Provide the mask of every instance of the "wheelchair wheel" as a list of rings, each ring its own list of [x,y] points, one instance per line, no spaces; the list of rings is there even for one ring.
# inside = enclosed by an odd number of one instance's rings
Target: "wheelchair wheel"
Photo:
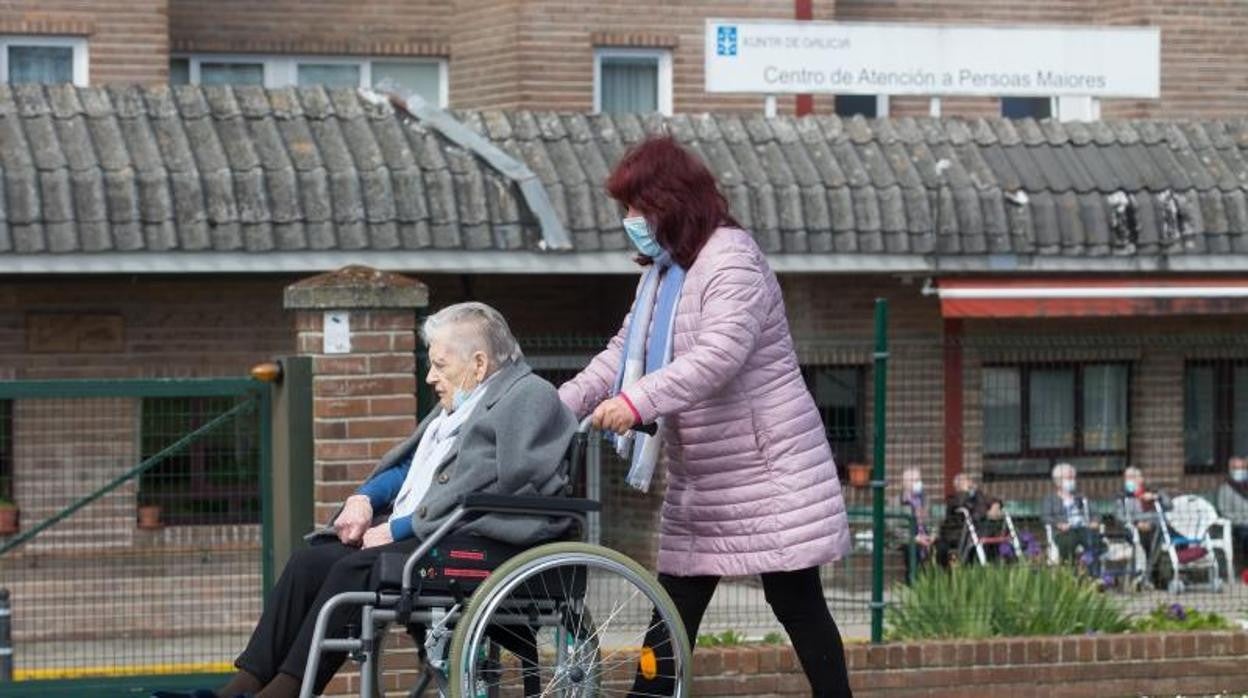
[[[478,588],[456,626],[449,660],[451,695],[469,698],[482,694],[533,695],[572,698],[630,693],[635,677],[642,682],[641,695],[688,696],[691,683],[691,649],[675,605],[650,573],[626,556],[607,548],[579,543],[555,543],[528,550],[504,563]],[[481,650],[491,641],[506,650],[500,662],[487,666],[480,663]]]

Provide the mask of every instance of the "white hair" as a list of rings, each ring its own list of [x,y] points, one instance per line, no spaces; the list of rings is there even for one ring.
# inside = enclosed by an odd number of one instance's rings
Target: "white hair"
[[[910,488],[914,482],[922,480],[922,473],[920,468],[912,466],[904,469],[902,475],[903,488]]]
[[[1064,479],[1067,474],[1073,478],[1077,474],[1074,466],[1069,463],[1062,462],[1055,465],[1052,470],[1051,476],[1054,481],[1058,481]]]
[[[504,317],[495,308],[479,302],[467,302],[448,306],[425,319],[420,331],[421,339],[428,345],[436,337],[444,339],[465,359],[478,351],[484,352],[495,365],[503,366],[522,359],[523,354]],[[448,331],[452,329],[467,331]]]

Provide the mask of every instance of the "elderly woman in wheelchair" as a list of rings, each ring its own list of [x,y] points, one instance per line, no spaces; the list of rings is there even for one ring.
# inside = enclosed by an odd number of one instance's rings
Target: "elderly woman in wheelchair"
[[[221,691],[201,691],[190,695],[277,698],[320,694],[348,656],[362,663],[360,696],[379,694],[381,645],[390,624],[400,624],[417,643],[424,670],[416,695],[433,682],[442,695],[470,696],[520,692],[524,695],[593,696],[610,668],[630,666],[682,695],[688,682],[688,644],[671,603],[654,580],[632,560],[596,546],[566,541],[597,503],[566,497],[588,441],[549,383],[532,373],[501,314],[482,303],[466,303],[448,307],[427,319],[420,334],[429,347],[429,380],[440,403],[407,440],[388,452],[327,526],[308,535],[310,546],[293,554],[271,593],[247,647],[235,662],[238,672]],[[664,647],[639,647],[653,612],[664,619]]]

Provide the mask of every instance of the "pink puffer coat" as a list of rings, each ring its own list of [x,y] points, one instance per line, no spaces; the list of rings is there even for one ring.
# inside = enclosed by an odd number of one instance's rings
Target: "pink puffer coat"
[[[667,471],[667,487],[662,508],[658,570],[672,575],[741,575],[802,569],[839,559],[849,548],[849,534],[841,491],[820,416],[800,374],[778,281],[752,237],[742,229],[720,228],[711,237],[688,272],[677,309],[672,362],[663,369],[642,378],[625,392],[646,423],[667,416],[663,465]],[[560,397],[579,418],[586,415],[611,394],[622,355],[629,317],[618,334],[581,374],[559,388]]]

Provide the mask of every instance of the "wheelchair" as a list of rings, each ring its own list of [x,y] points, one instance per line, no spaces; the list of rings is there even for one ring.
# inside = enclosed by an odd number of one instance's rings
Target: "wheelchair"
[[[569,478],[563,497],[467,494],[443,525],[410,554],[382,555],[373,573],[377,583],[373,590],[339,593],[320,610],[299,696],[311,698],[321,655],[326,652],[343,652],[360,664],[359,696],[369,698],[381,695],[381,658],[383,641],[391,624],[404,627],[417,644],[422,673],[410,696],[420,696],[431,685],[442,698],[498,698],[504,696],[545,696],[571,698],[628,692],[636,676],[647,685],[642,695],[689,696],[692,679],[691,647],[675,604],[653,576],[636,562],[614,550],[576,540],[562,540],[520,550],[481,539],[477,546],[443,545],[457,525],[484,513],[572,518],[582,539],[587,529],[587,515],[600,509],[599,502],[570,496],[585,461],[590,434],[588,418],[582,422],[561,464]],[[341,638],[326,637],[330,617],[337,608],[359,607],[358,631]],[[653,434],[653,424],[637,429]]]

